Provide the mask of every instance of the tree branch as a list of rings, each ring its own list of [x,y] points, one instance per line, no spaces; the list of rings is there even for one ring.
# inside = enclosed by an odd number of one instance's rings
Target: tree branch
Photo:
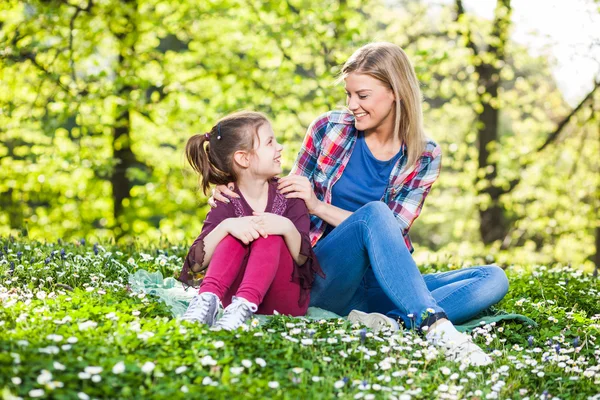
[[[60,81],[60,77],[53,73],[37,62],[35,53],[27,52],[21,52],[19,55],[20,57],[9,56],[8,58],[16,62],[21,62],[25,59],[30,61],[35,67],[41,71],[50,78],[68,94],[72,95],[71,90]]]
[[[600,81],[596,81],[593,88],[577,106],[565,117],[561,121],[553,132],[549,134],[546,140],[535,152],[535,154],[539,153],[552,143],[556,141],[560,134],[574,116],[580,111],[587,101],[589,101],[600,86]],[[507,189],[501,189],[499,194],[506,194],[514,190],[521,180],[521,176],[511,181]],[[532,157],[520,165],[520,170],[527,168],[533,161]]]
[[[78,16],[81,12],[87,12],[91,10],[92,4],[92,0],[88,0],[88,5],[84,8],[77,5],[70,4],[67,0],[62,0],[64,4],[66,4],[71,7],[74,7],[76,10],[70,20],[69,25],[69,46],[68,44],[69,52],[69,64],[71,71],[71,76],[73,81],[76,82],[76,75],[75,64],[73,56],[73,34],[75,21]]]
[[[71,4],[69,1],[65,0],[61,0],[61,4],[62,3],[70,7],[72,7],[78,10],[78,12],[87,12],[91,10],[92,4],[93,6],[92,0],[89,0],[87,5],[84,9],[80,6],[75,4]]]
[[[569,122],[572,118],[594,94],[600,86],[600,81],[596,81],[593,88],[579,104],[572,110],[570,114],[565,117],[558,125],[556,129],[550,134],[546,140],[536,151],[537,152],[541,151],[556,140],[564,128]]]
[[[467,24],[465,24],[465,28],[466,34],[463,35],[467,42],[467,47],[471,49],[476,57],[480,53],[471,37],[471,32]],[[456,16],[455,21],[458,22],[465,14],[464,7],[461,0],[456,0]]]

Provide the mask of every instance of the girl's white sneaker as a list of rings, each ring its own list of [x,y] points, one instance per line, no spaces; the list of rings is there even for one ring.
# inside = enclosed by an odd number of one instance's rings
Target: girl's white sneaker
[[[191,322],[206,324],[209,326],[213,326],[220,308],[222,308],[221,303],[217,295],[209,292],[204,292],[193,297],[186,311],[181,319]]]
[[[255,304],[250,302],[244,298],[233,296],[232,303],[226,307],[222,316],[215,324],[215,328],[231,331],[236,329],[243,325],[246,321],[252,317],[259,307]]]

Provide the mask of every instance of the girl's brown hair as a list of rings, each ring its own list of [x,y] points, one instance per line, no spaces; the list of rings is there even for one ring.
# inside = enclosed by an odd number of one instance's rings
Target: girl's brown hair
[[[227,184],[237,180],[233,157],[236,151],[253,151],[259,127],[269,123],[268,119],[262,114],[257,112],[243,111],[228,115],[222,119],[207,133],[194,135],[188,140],[185,151],[188,162],[199,175],[200,186],[205,194],[210,184]]]
[[[421,106],[422,96],[418,80],[413,67],[406,53],[398,46],[392,43],[381,42],[368,44],[358,49],[347,61],[342,68],[340,80],[344,79],[351,73],[363,74],[368,75],[386,84],[393,92],[396,98],[395,107],[395,132],[407,147],[408,161],[405,168],[409,169],[415,166],[425,149],[427,139],[424,131],[422,110]]]

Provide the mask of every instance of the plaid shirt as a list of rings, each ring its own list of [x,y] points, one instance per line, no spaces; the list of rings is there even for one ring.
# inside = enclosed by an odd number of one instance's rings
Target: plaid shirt
[[[351,156],[357,136],[357,131],[354,125],[354,117],[347,111],[338,110],[327,113],[316,119],[309,128],[291,173],[305,176],[311,181],[316,197],[331,205],[332,187],[340,179]],[[428,140],[424,152],[418,160],[415,167],[404,170],[407,161],[406,147],[403,143],[400,151],[403,153],[392,170],[388,185],[381,200],[386,203],[393,212],[402,228],[403,235],[408,248],[412,253],[413,247],[408,232],[412,224],[420,213],[426,197],[440,172],[441,164],[441,149],[434,141]],[[310,239],[313,247],[324,233],[328,223],[313,215],[311,219]]]

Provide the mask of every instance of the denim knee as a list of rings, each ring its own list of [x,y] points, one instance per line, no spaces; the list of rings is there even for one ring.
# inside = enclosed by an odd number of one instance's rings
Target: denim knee
[[[388,205],[380,201],[374,201],[368,203],[357,210],[355,214],[365,217],[369,222],[373,222],[378,220],[385,221],[390,219],[395,220],[394,214],[388,206]]]
[[[490,295],[496,298],[498,303],[508,293],[509,287],[509,282],[506,274],[504,270],[498,266],[494,265],[489,265],[484,267],[487,277],[489,283],[489,287],[491,291]]]

